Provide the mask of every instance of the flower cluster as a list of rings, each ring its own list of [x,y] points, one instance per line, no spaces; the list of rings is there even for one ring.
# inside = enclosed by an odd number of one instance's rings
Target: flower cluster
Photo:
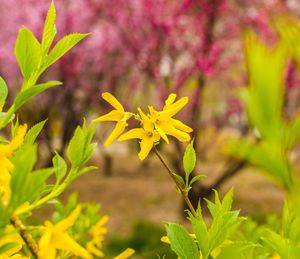
[[[11,193],[10,187],[11,171],[12,173],[14,167],[12,162],[8,159],[13,156],[14,152],[23,142],[27,129],[27,125],[25,124],[18,127],[16,135],[12,140],[12,141],[7,144],[0,144],[0,198],[2,198],[3,204],[7,205],[10,199]]]
[[[137,114],[125,111],[122,105],[112,94],[106,92],[102,94],[102,98],[114,107],[114,110],[93,120],[93,122],[113,121],[116,122],[116,126],[105,142],[105,146],[112,144],[114,140],[123,141],[131,139],[140,139],[140,151],[138,155],[141,160],[145,159],[155,144],[159,142],[161,138],[168,144],[169,140],[168,136],[173,136],[182,142],[186,142],[190,141],[190,136],[189,134],[193,129],[186,125],[179,120],[173,118],[189,101],[188,97],[183,97],[176,101],[176,94],[171,93],[168,97],[162,110],[158,111],[152,106],[148,106],[149,113],[145,114],[140,107]],[[123,134],[122,134],[128,125],[127,121],[131,118],[135,118],[139,123],[141,127],[134,128]]]

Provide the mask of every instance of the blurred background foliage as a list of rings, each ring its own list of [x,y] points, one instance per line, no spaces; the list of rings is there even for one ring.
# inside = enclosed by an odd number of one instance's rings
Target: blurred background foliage
[[[59,90],[53,89],[35,99],[23,108],[20,121],[25,121],[32,125],[41,119],[49,117],[47,128],[41,140],[43,148],[39,150],[44,159],[42,164],[49,165],[52,148],[61,153],[65,151],[67,143],[78,124],[82,124],[82,117],[93,118],[100,113],[106,113],[109,108],[99,97],[101,92],[109,91],[125,104],[125,108],[140,106],[157,100],[156,107],[162,107],[163,101],[170,92],[190,96],[190,102],[185,112],[181,114],[183,121],[194,128],[195,145],[200,161],[197,169],[209,175],[208,179],[200,183],[191,193],[191,199],[196,203],[200,197],[209,197],[214,189],[222,187],[229,179],[238,174],[249,165],[247,157],[241,152],[238,160],[222,152],[225,141],[229,136],[243,137],[251,142],[258,141],[259,137],[256,129],[249,127],[246,112],[251,113],[239,100],[240,89],[251,81],[247,76],[244,57],[242,35],[248,29],[256,33],[258,38],[272,46],[283,33],[282,26],[276,21],[279,17],[290,16],[299,24],[300,4],[297,0],[112,0],[56,0],[58,23],[58,36],[73,32],[92,32],[91,36],[55,65],[42,79],[53,77],[65,83]],[[21,84],[21,76],[13,55],[14,42],[19,28],[22,24],[41,36],[43,21],[49,5],[48,1],[28,0],[1,0],[0,21],[2,29],[0,36],[0,72],[9,84],[12,93],[16,93]],[[292,118],[299,112],[300,80],[298,68],[299,52],[296,51],[294,57],[289,59],[283,77],[287,87],[280,105],[284,121]],[[139,222],[133,228],[130,238],[114,236],[108,241],[106,249],[114,252],[115,247],[132,247],[141,252],[146,259],[144,244],[160,247],[156,242],[162,230],[146,222]],[[116,144],[108,149],[101,148],[94,158],[101,161],[101,169],[104,174],[111,175],[117,166],[113,161],[121,161],[135,146],[120,146]],[[163,147],[177,172],[182,172],[181,159],[184,148],[181,144],[174,141],[171,147]],[[297,164],[300,150],[296,144],[291,151],[291,163]],[[101,125],[97,131],[98,139],[104,139],[111,129]],[[265,217],[264,213],[255,207],[248,209],[259,218]],[[141,169],[138,165],[134,170],[143,171],[150,165],[146,162]],[[287,44],[294,45],[298,41],[290,37]],[[266,68],[262,64],[260,72],[263,79]],[[241,188],[252,183],[239,181]],[[265,185],[252,187],[255,190],[264,189]],[[130,178],[133,174],[126,172],[124,177]],[[274,90],[270,88],[267,94],[272,95]],[[273,131],[270,136],[277,135]],[[107,185],[109,180],[103,180]]]

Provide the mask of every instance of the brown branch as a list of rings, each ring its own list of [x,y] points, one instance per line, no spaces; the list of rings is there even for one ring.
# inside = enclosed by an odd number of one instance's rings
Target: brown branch
[[[17,229],[18,229],[23,240],[29,249],[32,255],[36,258],[38,258],[38,247],[35,241],[32,237],[30,233],[29,234],[26,228],[19,218],[16,216],[12,216],[10,220],[11,224]]]

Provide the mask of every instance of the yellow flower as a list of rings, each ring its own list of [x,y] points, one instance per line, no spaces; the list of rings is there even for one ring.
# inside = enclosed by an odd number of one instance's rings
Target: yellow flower
[[[8,225],[5,230],[4,235],[1,239],[0,237],[0,247],[10,243],[14,243],[16,245],[10,249],[6,251],[2,254],[0,254],[0,259],[13,258],[25,258],[27,257],[23,257],[16,254],[17,253],[21,250],[24,243],[21,237],[16,231],[12,225]]]
[[[110,135],[106,140],[104,145],[107,146],[109,145],[122,134],[128,124],[127,125],[127,121],[133,114],[129,112],[125,112],[125,111],[122,105],[114,96],[107,92],[106,92],[102,94],[102,98],[107,101],[110,105],[114,107],[115,109],[108,113],[93,120],[93,122],[113,121],[117,122],[117,123],[114,129]]]
[[[141,149],[138,155],[141,160],[144,160],[148,155],[152,148],[154,144],[155,143],[159,141],[160,137],[159,133],[155,130],[154,125],[150,119],[144,114],[140,108],[138,108],[139,113],[140,113],[142,125],[142,128],[136,128],[132,129],[120,136],[118,140],[121,141],[138,138],[136,139],[141,139],[140,143],[140,147]]]
[[[74,224],[79,215],[81,210],[80,206],[77,206],[71,214],[66,218],[54,225],[49,221],[45,221],[45,227],[43,227],[43,234],[39,242],[39,259],[55,259],[57,254],[57,250],[63,250],[71,253],[77,256],[84,258],[91,258],[91,257],[87,250],[82,247],[72,239],[72,237],[64,232]]]
[[[13,156],[14,151],[22,144],[27,130],[27,125],[25,124],[18,127],[16,136],[14,137],[10,143],[6,144],[0,144],[0,196],[2,199],[4,205],[7,205],[10,199],[11,192],[10,187],[10,181],[11,177],[10,173],[11,173],[13,169],[13,165],[12,163],[8,158]]]
[[[104,227],[104,226],[107,222],[109,218],[107,215],[104,215],[94,226],[93,225],[89,231],[89,233],[92,237],[92,240],[90,241],[86,244],[86,248],[90,253],[95,255],[98,257],[103,257],[104,255],[104,253],[100,250],[102,247],[102,243],[104,240],[104,236],[108,233],[107,228]]]
[[[114,259],[126,259],[130,257],[130,256],[134,254],[135,251],[133,249],[129,248],[128,247],[125,251],[118,255],[119,256],[114,257]]]
[[[148,107],[150,112],[150,117],[155,126],[155,128],[162,138],[169,144],[169,141],[167,135],[170,135],[176,138],[182,142],[186,142],[190,141],[190,137],[188,133],[192,132],[192,128],[189,127],[183,123],[179,120],[171,118],[176,114],[187,104],[189,100],[187,96],[179,99],[178,101],[174,102],[176,98],[176,94],[170,94],[166,101],[165,100],[165,105],[162,111],[157,111],[151,106]]]

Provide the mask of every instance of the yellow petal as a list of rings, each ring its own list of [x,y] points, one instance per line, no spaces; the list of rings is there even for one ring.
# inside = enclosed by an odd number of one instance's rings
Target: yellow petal
[[[169,244],[171,244],[170,240],[169,240],[168,236],[163,236],[161,239],[162,242]]]
[[[24,137],[26,133],[27,129],[27,125],[25,124],[20,126],[19,127],[16,135],[14,138],[9,144],[0,146],[0,158],[3,157],[8,157],[12,156],[14,150],[15,150],[23,143]]]
[[[121,103],[111,94],[107,92],[106,92],[102,94],[102,98],[108,102],[110,104],[117,110],[123,112],[124,112],[124,109]]]
[[[78,205],[71,213],[68,217],[64,219],[57,223],[54,227],[57,230],[64,231],[73,226],[78,217],[80,213],[81,209],[80,205]]]
[[[179,120],[178,120],[171,118],[170,120],[170,124],[171,124],[176,128],[182,131],[189,133],[193,131],[193,129],[183,123]]]
[[[93,242],[88,242],[86,245],[87,252],[88,251],[92,254],[96,255],[98,257],[104,257],[104,253],[100,250],[97,248],[96,244],[93,243]]]
[[[154,143],[153,142],[151,138],[144,138],[140,143],[140,147],[141,149],[138,155],[140,159],[140,160],[144,160],[148,155],[152,148]]]
[[[93,120],[92,121],[92,122],[96,122],[111,121],[119,121],[123,118],[124,114],[124,113],[117,110],[114,110],[110,112]]]
[[[114,140],[118,138],[123,132],[125,129],[127,125],[127,123],[122,121],[121,121],[117,123],[114,129],[107,139],[106,140],[104,144],[104,146],[108,146],[112,144]]]
[[[133,129],[132,129],[122,135],[118,138],[118,141],[122,141],[132,139],[143,139],[145,136],[145,130],[141,128],[135,128]]]
[[[176,98],[176,94],[173,93],[169,95],[165,102],[165,107],[169,106],[169,105],[173,104]]]
[[[60,249],[66,251],[67,251],[77,256],[80,256],[84,258],[91,258],[91,257],[87,250],[85,249],[73,240],[67,233],[61,232],[54,232],[52,238],[52,243],[56,249]]]
[[[53,245],[48,245],[48,247],[39,250],[39,254],[38,255],[39,259],[56,259],[56,250]]]
[[[154,130],[154,126],[152,122],[149,117],[145,115],[143,111],[139,108],[138,109],[138,113],[139,111],[142,121],[142,125],[145,130],[145,131],[150,132],[152,132]]]
[[[185,132],[181,131],[177,129],[173,126],[172,125],[167,123],[164,123],[160,125],[162,130],[168,135],[170,135],[176,138],[180,141],[182,142],[186,142],[190,141],[190,135]]]
[[[174,113],[172,116],[177,113],[188,103],[189,99],[188,97],[183,97],[181,98],[177,101],[176,102],[164,107],[163,111],[161,112],[163,113],[168,110],[173,110],[173,114]]]
[[[155,123],[155,128],[161,137],[165,140],[168,145],[169,143],[169,141],[167,136],[163,130],[156,124]]]
[[[118,255],[119,256],[114,257],[114,259],[126,259],[130,257],[130,256],[134,254],[135,251],[133,249],[129,248],[128,247],[125,251]]]
[[[39,241],[39,258],[44,259],[55,259],[56,255],[56,250],[54,246],[52,244],[52,229],[47,229],[47,227]]]

